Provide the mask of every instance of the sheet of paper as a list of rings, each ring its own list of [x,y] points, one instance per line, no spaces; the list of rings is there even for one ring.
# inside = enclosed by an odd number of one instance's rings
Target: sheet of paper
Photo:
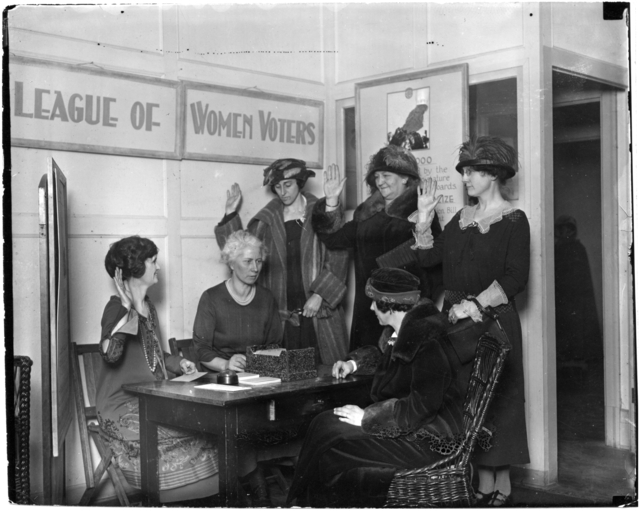
[[[254,386],[255,385],[259,385],[274,384],[281,383],[281,379],[272,377],[257,377],[259,378],[254,378],[242,381],[243,384]]]
[[[202,376],[208,373],[206,372],[199,372],[195,371],[197,372],[187,375],[185,374],[175,378],[169,381],[182,382],[188,382],[193,381]]]
[[[230,392],[245,390],[249,390],[251,387],[242,387],[229,385],[225,385],[213,383],[209,383],[211,384],[197,385],[194,387],[198,389],[209,390],[213,390],[217,391]]]
[[[240,381],[257,378],[259,377],[259,375],[255,373],[243,372],[239,372],[241,373],[237,373],[238,380]]]
[[[286,351],[286,349],[282,348],[278,348],[280,349],[275,349],[259,350],[255,352],[256,355],[279,356],[280,356],[281,353]]]

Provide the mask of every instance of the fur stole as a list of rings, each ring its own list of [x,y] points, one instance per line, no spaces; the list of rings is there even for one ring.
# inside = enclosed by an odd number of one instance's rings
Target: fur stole
[[[405,220],[418,209],[417,204],[417,192],[418,182],[410,184],[401,195],[393,201],[386,211],[389,216]],[[358,222],[364,221],[385,209],[385,201],[379,190],[375,190],[371,196],[358,206],[354,213],[354,219]]]
[[[432,341],[439,342],[445,342],[448,323],[446,315],[440,312],[432,301],[423,297],[414,308],[408,311],[402,323],[398,337],[392,349],[392,357],[407,363],[412,361],[423,343]],[[380,341],[380,347],[384,352],[384,347],[390,336],[391,328],[385,328]]]

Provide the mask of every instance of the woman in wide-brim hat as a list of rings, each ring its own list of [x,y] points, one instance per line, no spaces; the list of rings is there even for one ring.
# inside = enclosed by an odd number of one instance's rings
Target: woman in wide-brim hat
[[[291,158],[277,160],[264,169],[263,185],[268,187],[276,196],[249,221],[247,229],[264,243],[270,257],[259,276],[258,283],[271,291],[278,304],[284,324],[283,347],[288,349],[315,348],[317,362],[332,364],[345,356],[348,350],[348,342],[342,302],[346,292],[346,280],[348,268],[348,255],[346,251],[329,251],[318,239],[311,225],[311,212],[318,199],[303,189],[308,178],[315,176],[315,172],[307,168],[305,161]],[[228,192],[225,207],[225,216],[215,230],[218,243],[221,248],[230,234],[243,228],[238,212],[242,197],[239,185],[234,183]]]
[[[350,350],[366,345],[376,345],[382,330],[369,306],[370,302],[365,293],[365,285],[372,271],[378,267],[376,259],[407,241],[413,239],[413,232],[417,218],[417,190],[420,179],[418,163],[411,152],[392,142],[378,151],[370,159],[365,180],[372,194],[357,207],[351,221],[345,223],[345,211],[339,199],[347,178],[342,178],[337,165],[330,165],[324,176],[324,187],[325,197],[317,202],[313,212],[313,227],[321,241],[330,249],[352,249],[355,265],[355,295],[350,340]],[[420,277],[422,295],[431,299],[440,277],[438,269],[423,270],[417,263],[404,268]],[[440,233],[440,225],[437,220],[433,224],[434,233]]]
[[[427,179],[421,187],[419,203],[420,221],[416,230],[416,251],[407,244],[380,264],[384,266],[395,266],[413,255],[426,267],[437,264],[442,264],[445,293],[443,308],[451,323],[469,317],[480,322],[481,315],[476,304],[468,297],[474,297],[482,307],[491,306],[496,311],[512,345],[494,400],[489,408],[487,420],[495,425],[496,430],[493,448],[488,452],[476,452],[473,461],[478,465],[479,481],[478,496],[481,504],[495,506],[509,505],[511,501],[510,465],[529,463],[524,400],[525,390],[521,325],[514,299],[517,294],[523,291],[528,281],[530,258],[530,230],[526,214],[502,197],[501,188],[516,173],[517,159],[513,148],[497,137],[482,136],[465,141],[459,149],[459,162],[456,167],[469,196],[477,204],[466,206],[456,213],[439,236],[433,236],[429,228],[429,223],[440,197],[436,197],[436,183]]]

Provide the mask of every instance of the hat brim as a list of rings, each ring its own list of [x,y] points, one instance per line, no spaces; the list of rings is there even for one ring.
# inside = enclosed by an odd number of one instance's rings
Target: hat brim
[[[516,173],[515,169],[509,165],[498,163],[493,162],[490,160],[482,160],[477,159],[473,160],[465,160],[458,163],[455,168],[458,173],[462,174],[464,167],[497,167],[506,170],[507,172],[506,178],[509,179],[513,177]]]

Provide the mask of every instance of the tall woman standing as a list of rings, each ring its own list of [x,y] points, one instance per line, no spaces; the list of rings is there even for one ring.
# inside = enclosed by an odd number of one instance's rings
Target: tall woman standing
[[[348,350],[348,343],[342,301],[346,292],[346,280],[348,265],[348,255],[346,251],[330,251],[321,243],[311,227],[311,212],[318,198],[302,189],[308,178],[315,176],[315,172],[306,168],[306,162],[296,159],[279,159],[264,170],[264,185],[269,187],[276,196],[249,221],[247,230],[262,240],[270,256],[260,275],[258,283],[270,290],[279,306],[284,324],[283,347],[289,349],[315,347],[318,363],[331,364],[345,356]],[[225,207],[225,216],[215,230],[217,240],[221,249],[230,234],[243,228],[242,223],[237,213],[242,199],[240,187],[234,183],[228,192]]]
[[[423,183],[419,200],[419,222],[416,229],[416,252],[407,243],[379,260],[380,266],[397,266],[417,256],[424,267],[442,263],[445,292],[443,312],[447,313],[451,324],[470,316],[475,321],[481,321],[481,314],[471,296],[483,307],[490,306],[496,311],[512,345],[496,395],[486,418],[497,427],[493,447],[489,452],[476,452],[473,461],[478,465],[479,481],[478,495],[481,505],[500,506],[512,504],[510,474],[510,465],[529,463],[525,414],[525,390],[521,324],[514,299],[516,295],[524,290],[528,281],[530,258],[530,230],[526,215],[502,197],[501,186],[516,174],[517,158],[514,149],[497,137],[482,136],[468,140],[462,144],[456,169],[461,175],[469,197],[477,203],[463,208],[453,217],[439,236],[434,237],[430,231],[430,222],[440,197],[436,197],[436,183],[430,180]]]

